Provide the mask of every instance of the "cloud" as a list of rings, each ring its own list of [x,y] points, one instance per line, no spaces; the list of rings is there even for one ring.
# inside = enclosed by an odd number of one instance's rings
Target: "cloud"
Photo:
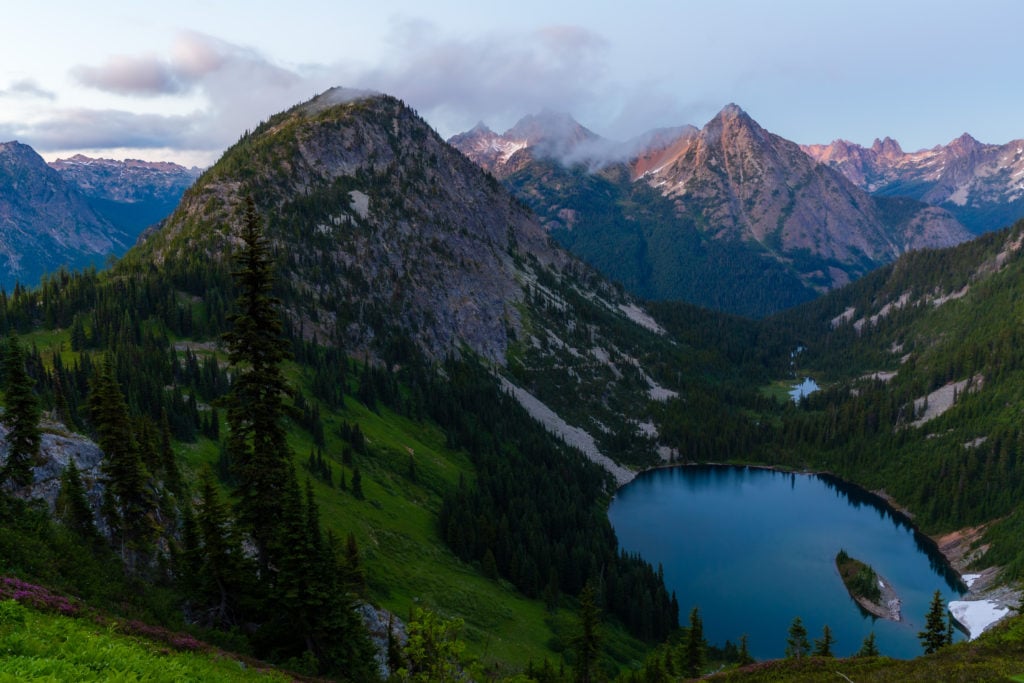
[[[120,55],[110,58],[99,67],[80,65],[71,69],[71,75],[83,85],[114,94],[152,96],[175,94],[186,90],[189,85],[179,80],[172,65],[165,62],[152,55],[139,57]]]
[[[146,97],[178,94],[205,89],[213,96],[217,93],[210,86],[214,84],[222,85],[224,75],[247,76],[255,79],[244,87],[276,86],[293,82],[297,79],[294,74],[273,65],[257,51],[232,44],[198,32],[183,32],[176,39],[167,58],[151,54],[138,56],[124,55],[112,56],[99,66],[79,65],[71,68],[71,75],[82,85],[113,94]]]
[[[0,97],[18,97],[22,96],[49,100],[53,100],[57,97],[53,92],[45,89],[40,86],[32,79],[23,79],[13,82],[7,89],[0,89]]]
[[[353,85],[388,92],[408,101],[442,128],[450,125],[455,133],[482,118],[505,118],[546,109],[571,110],[590,104],[600,97],[600,91],[595,85],[605,80],[607,43],[601,36],[576,26],[552,26],[526,33],[500,32],[470,39],[446,35],[435,25],[422,21],[405,21],[394,25],[391,40],[391,59],[385,64],[357,75]]]
[[[530,31],[502,30],[471,38],[455,35],[427,21],[400,21],[393,24],[386,59],[367,67],[351,61],[284,68],[257,50],[194,31],[180,33],[164,53],[113,56],[97,64],[75,66],[70,73],[82,85],[116,95],[145,99],[158,97],[187,98],[200,104],[189,114],[166,115],[125,111],[131,107],[99,110],[65,108],[47,112],[44,117],[0,125],[0,139],[18,138],[42,151],[85,149],[174,148],[207,154],[211,162],[243,132],[273,114],[336,85],[394,94],[414,106],[444,137],[467,129],[480,120],[510,125],[524,115],[547,109],[568,112],[602,112],[604,123],[653,117],[652,107],[663,112],[673,108],[667,97],[644,102],[643,95],[608,81],[609,44],[601,35],[574,25],[553,25]]]
[[[21,139],[39,151],[61,150],[83,148],[100,149],[120,147],[136,147],[140,148],[169,147],[189,149],[206,148],[217,143],[204,133],[204,115],[198,113],[182,116],[170,116],[151,114],[140,114],[118,110],[66,109],[53,112],[47,119],[30,124],[0,123],[0,139]]]

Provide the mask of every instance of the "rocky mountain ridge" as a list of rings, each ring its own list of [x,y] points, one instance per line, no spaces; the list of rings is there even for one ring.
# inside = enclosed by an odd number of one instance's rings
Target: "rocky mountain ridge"
[[[134,159],[117,160],[102,158],[93,158],[78,154],[66,159],[57,159],[47,164],[74,184],[86,196],[127,203],[156,200],[177,202],[184,190],[188,188],[203,171],[197,167],[188,168],[172,162],[161,161],[153,162]]]
[[[134,240],[142,230],[162,220],[173,211],[185,190],[194,183],[202,171],[196,167],[189,168],[170,162],[153,162],[131,159],[121,161],[101,158],[92,158],[79,154],[66,159],[58,159],[48,164],[69,183],[78,188],[96,212],[105,217]]]
[[[597,459],[609,425],[629,419],[636,424],[649,422],[647,391],[659,384],[631,346],[637,339],[658,337],[660,330],[638,304],[552,242],[540,224],[493,179],[449,145],[409,108],[392,97],[366,94],[349,100],[330,90],[323,95],[271,118],[235,145],[186,194],[175,213],[126,257],[125,266],[153,263],[172,272],[228,264],[235,240],[232,229],[245,196],[251,194],[265,220],[267,236],[279,256],[280,293],[297,334],[369,358],[379,358],[387,346],[409,339],[432,361],[469,353],[486,361],[515,388],[523,403],[542,404],[570,427],[591,432],[598,442],[590,453]],[[635,442],[651,456],[656,448],[653,436]],[[578,367],[573,359],[591,357],[593,362]],[[209,293],[202,287],[188,293],[202,298]]]
[[[982,143],[965,133],[949,143],[914,152],[904,152],[898,143],[890,138],[876,140],[869,149],[841,139],[826,145],[808,145],[801,148],[812,158],[841,172],[853,183],[870,193],[886,196],[904,196],[947,209],[976,234],[1001,228],[1024,216],[1024,140],[1014,140],[1002,145]]]
[[[26,285],[36,285],[42,275],[65,265],[75,268],[91,264],[102,265],[107,254],[123,252],[130,244],[129,236],[95,211],[81,192],[47,164],[31,147],[15,141],[0,143],[0,265],[0,286],[10,291],[19,282]]]
[[[562,115],[543,127],[532,116],[500,136],[481,126],[449,142],[502,181],[543,218],[546,229],[564,245],[644,298],[678,298],[747,315],[763,315],[846,283],[909,250],[949,246],[971,237],[948,211],[907,200],[894,201],[872,198],[836,171],[811,159],[799,146],[766,131],[736,105],[727,106],[700,130],[690,126],[656,131],[623,145],[604,140]],[[750,301],[756,291],[771,291],[768,300]]]

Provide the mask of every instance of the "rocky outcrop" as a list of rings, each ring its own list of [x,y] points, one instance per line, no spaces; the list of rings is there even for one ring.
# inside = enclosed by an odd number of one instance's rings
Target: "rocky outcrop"
[[[33,468],[33,482],[27,490],[16,491],[17,495],[30,499],[42,499],[53,512],[60,491],[61,477],[69,463],[73,462],[80,473],[94,513],[98,513],[102,499],[103,489],[100,470],[103,454],[99,447],[86,437],[69,432],[60,423],[45,420],[41,423],[42,435],[39,455]],[[7,455],[6,428],[0,424],[0,468],[6,461]]]

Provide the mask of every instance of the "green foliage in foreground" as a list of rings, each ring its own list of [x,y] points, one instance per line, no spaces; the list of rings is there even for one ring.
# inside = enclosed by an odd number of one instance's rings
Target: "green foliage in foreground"
[[[19,681],[209,681],[286,681],[291,678],[278,672],[259,670],[222,653],[178,652],[160,644],[116,633],[113,626],[104,626],[81,619],[42,613],[25,608],[12,601],[0,602],[0,683]]]
[[[967,641],[944,647],[936,653],[912,660],[895,660],[885,657],[857,657],[845,659],[806,657],[800,660],[774,660],[722,672],[707,679],[714,681],[736,681],[751,682],[783,681],[804,682],[847,679],[861,683],[872,681],[884,682],[933,681],[985,681],[1020,680],[1024,673],[1024,618],[1018,617],[1011,621],[998,625],[975,641]]]

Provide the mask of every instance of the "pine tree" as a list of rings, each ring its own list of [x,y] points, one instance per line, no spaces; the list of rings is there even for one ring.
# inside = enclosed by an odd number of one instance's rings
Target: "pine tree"
[[[245,584],[244,558],[240,544],[236,536],[228,507],[221,499],[212,471],[204,470],[201,475],[199,485],[200,502],[196,522],[200,545],[198,568],[196,580],[201,597],[209,607],[208,624],[218,626],[224,626],[234,623],[235,604]]]
[[[182,481],[175,454],[172,447],[172,438],[169,419],[165,408],[161,414],[159,456],[160,463],[164,478],[164,482],[168,489],[177,496],[181,496],[182,488]]]
[[[954,640],[955,630],[953,616],[951,612],[947,612],[946,645],[952,645]]]
[[[114,375],[113,362],[108,354],[91,379],[88,406],[99,445],[104,454],[101,466],[106,486],[103,509],[114,534],[114,538],[121,546],[120,552],[132,571],[137,554],[146,550],[156,531],[150,516],[156,506],[149,485],[149,474],[142,461],[133,432],[126,402]]]
[[[703,627],[698,608],[694,607],[691,611],[689,618],[689,626],[684,640],[682,670],[685,675],[690,678],[696,678],[701,675],[706,659],[706,642],[703,635]]]
[[[929,610],[926,616],[926,623],[924,631],[919,632],[918,636],[926,654],[931,654],[947,644],[947,635],[945,619],[945,608],[940,591],[936,590],[931,601]]]
[[[876,644],[875,635],[873,631],[863,640],[863,642],[861,647],[855,655],[857,657],[876,657],[880,654]]]
[[[822,638],[815,640],[813,655],[824,657],[833,657],[832,646],[834,643],[834,638],[828,625],[823,626]]]
[[[741,636],[738,657],[738,663],[741,667],[752,663],[756,660],[749,654],[748,637],[746,633]]]
[[[364,496],[361,481],[361,475],[357,466],[353,471],[351,482],[351,489],[354,496],[358,499],[362,500]]]
[[[802,657],[806,656],[810,649],[810,645],[807,638],[807,629],[803,626],[801,618],[796,616],[788,629],[787,646],[785,652],[787,658],[801,659]]]
[[[247,198],[241,233],[243,248],[237,258],[238,270],[232,273],[238,293],[234,311],[228,319],[232,327],[223,337],[227,347],[233,380],[227,400],[227,421],[230,431],[227,441],[227,455],[237,477],[238,516],[253,537],[262,574],[267,571],[271,562],[270,554],[282,529],[280,508],[287,490],[295,485],[290,453],[282,421],[287,384],[280,365],[290,356],[279,311],[279,301],[271,296],[273,268],[269,245],[263,234],[252,196]]]
[[[576,661],[574,669],[574,682],[579,683],[590,683],[597,680],[597,661],[600,650],[600,611],[596,603],[597,595],[593,582],[588,582],[579,596],[579,617],[580,621],[579,632],[571,641],[576,655]]]
[[[69,460],[68,464],[61,476],[61,486],[56,502],[55,510],[57,517],[70,529],[86,541],[99,541],[101,536],[95,524],[93,515],[79,471],[73,460]]]
[[[26,370],[24,352],[16,338],[12,336],[8,340],[3,359],[4,381],[4,412],[0,420],[7,429],[8,457],[5,465],[0,471],[0,485],[8,481],[19,488],[32,484],[32,467],[39,451],[41,440],[41,434],[39,426],[40,412],[39,402],[33,390],[33,384]]]

